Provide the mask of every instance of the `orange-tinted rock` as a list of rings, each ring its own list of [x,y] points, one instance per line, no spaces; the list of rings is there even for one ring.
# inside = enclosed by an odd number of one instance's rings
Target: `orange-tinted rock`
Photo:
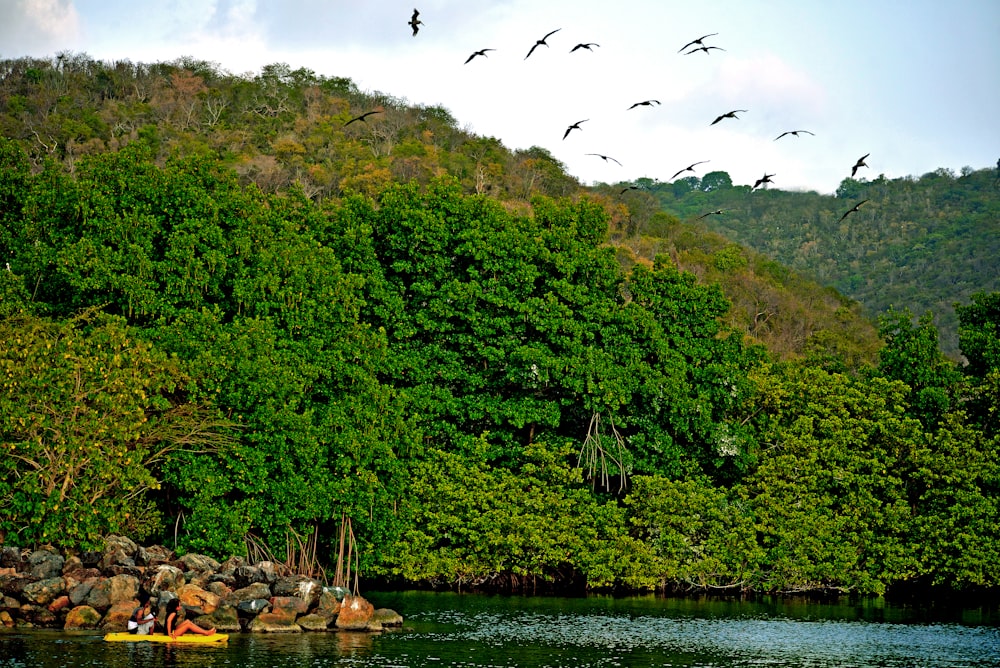
[[[374,614],[374,608],[372,604],[362,597],[358,596],[349,595],[344,597],[337,618],[336,627],[345,630],[367,630]]]
[[[217,595],[192,584],[182,586],[177,592],[178,596],[182,605],[194,616],[213,613],[220,605],[223,600]]]
[[[62,595],[51,602],[48,606],[49,611],[56,613],[63,609],[71,607],[73,605],[68,595]]]

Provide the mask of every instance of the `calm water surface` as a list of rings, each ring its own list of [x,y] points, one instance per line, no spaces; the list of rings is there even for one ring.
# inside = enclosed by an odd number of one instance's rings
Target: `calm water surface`
[[[773,667],[1000,667],[1000,607],[924,609],[875,601],[827,604],[782,600],[748,602],[648,597],[547,598],[420,593],[371,593],[366,596],[379,607],[391,607],[405,616],[404,630],[378,635],[343,633],[270,636],[235,634],[225,647],[172,646],[156,644],[105,643],[99,633],[14,630],[0,631],[0,668],[94,666],[117,668],[129,666],[172,667],[308,666],[516,668],[615,668],[624,666]]]

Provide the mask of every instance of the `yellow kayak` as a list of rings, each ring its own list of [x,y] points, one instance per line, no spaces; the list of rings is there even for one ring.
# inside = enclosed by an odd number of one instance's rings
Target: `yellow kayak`
[[[217,633],[210,635],[202,635],[191,633],[186,634],[173,638],[165,634],[156,634],[142,635],[125,632],[116,632],[107,634],[103,637],[105,641],[114,642],[160,642],[206,644],[226,643],[228,640],[228,634]]]

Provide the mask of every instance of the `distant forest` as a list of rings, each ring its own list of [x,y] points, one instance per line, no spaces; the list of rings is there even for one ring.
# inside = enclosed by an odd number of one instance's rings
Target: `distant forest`
[[[940,332],[942,349],[952,358],[959,358],[958,327],[954,304],[967,303],[972,293],[1000,290],[1000,169],[966,169],[959,176],[944,168],[918,177],[887,179],[882,175],[872,181],[844,179],[834,197],[764,188],[753,191],[747,186],[734,186],[726,172],[710,172],[702,178],[689,177],[669,183],[643,180],[635,184],[653,196],[661,209],[686,222],[698,221],[697,225],[764,255],[863,304],[868,315],[873,318],[891,308],[909,310],[919,316],[931,313]],[[862,208],[845,219],[842,215],[863,200]]]
[[[257,550],[331,566],[346,522],[368,581],[391,586],[880,593],[911,588],[965,592],[998,591],[1000,574],[1000,294],[997,289],[997,174],[992,169],[874,182],[845,180],[834,197],[734,185],[723,171],[691,179],[582,186],[543,148],[516,150],[464,131],[450,113],[279,64],[242,77],[190,59],[158,64],[104,63],[65,52],[50,59],[0,60],[0,476],[0,544],[88,549],[111,531],[222,557]]]

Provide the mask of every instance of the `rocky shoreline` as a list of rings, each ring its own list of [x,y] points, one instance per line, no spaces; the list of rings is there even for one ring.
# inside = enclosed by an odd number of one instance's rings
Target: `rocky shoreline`
[[[204,555],[188,554],[177,557],[172,550],[158,545],[143,547],[123,536],[108,536],[103,551],[64,554],[53,548],[27,549],[0,546],[0,626],[99,630],[109,632],[122,631],[140,596],[148,596],[161,615],[169,599],[178,598],[186,617],[200,626],[226,633],[297,633],[311,631],[350,631],[377,632],[402,625],[402,617],[390,609],[376,609],[369,601],[342,588],[325,586],[315,579],[290,573],[281,564],[265,561],[252,564],[237,556],[222,563]]]

